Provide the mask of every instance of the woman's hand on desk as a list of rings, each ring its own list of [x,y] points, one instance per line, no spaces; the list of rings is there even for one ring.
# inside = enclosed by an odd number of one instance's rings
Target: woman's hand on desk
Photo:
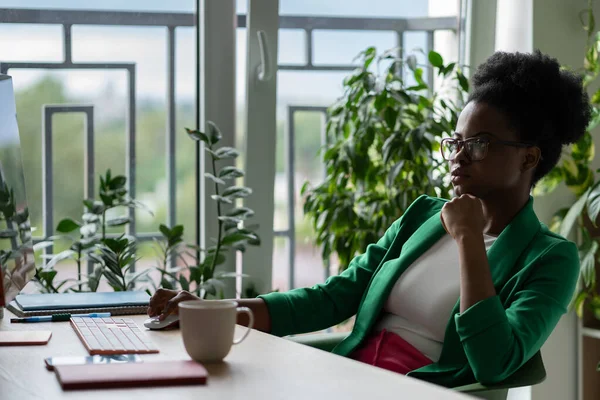
[[[165,319],[169,314],[178,312],[178,305],[181,301],[194,300],[201,300],[200,298],[186,291],[170,290],[161,288],[152,296],[149,303],[148,314],[151,317],[159,316],[160,321]],[[266,332],[270,332],[271,328],[271,321],[268,308],[264,300],[259,298],[255,299],[240,299],[234,300],[242,307],[247,307],[251,309],[254,315],[254,329]],[[248,320],[246,314],[239,314],[237,324],[248,326]]]
[[[159,288],[151,298],[149,303],[148,314],[151,317],[159,316],[159,319],[162,320],[172,313],[178,314],[178,305],[181,301],[194,300],[200,300],[200,298],[186,291],[182,291],[165,289]]]

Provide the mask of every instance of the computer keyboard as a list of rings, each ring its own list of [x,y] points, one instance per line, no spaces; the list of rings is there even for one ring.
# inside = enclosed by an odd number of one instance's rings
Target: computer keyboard
[[[71,325],[87,349],[90,355],[140,354],[159,353],[158,349],[140,329],[131,318],[104,318],[72,317],[70,320]]]

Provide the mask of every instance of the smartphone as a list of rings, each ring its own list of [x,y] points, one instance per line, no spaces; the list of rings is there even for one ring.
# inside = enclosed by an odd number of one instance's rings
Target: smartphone
[[[53,370],[55,365],[73,365],[96,364],[126,363],[134,363],[143,362],[140,356],[135,354],[129,354],[125,355],[110,355],[104,356],[100,355],[90,356],[54,357],[45,358],[45,365],[48,370]]]

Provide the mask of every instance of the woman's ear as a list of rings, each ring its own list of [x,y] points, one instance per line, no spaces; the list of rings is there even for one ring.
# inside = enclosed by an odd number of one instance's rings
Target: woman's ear
[[[522,171],[526,171],[535,168],[538,164],[541,158],[541,150],[537,147],[531,147],[527,148],[522,166]]]

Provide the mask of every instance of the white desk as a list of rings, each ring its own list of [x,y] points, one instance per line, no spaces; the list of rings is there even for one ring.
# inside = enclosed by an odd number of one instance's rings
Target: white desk
[[[234,347],[222,364],[205,365],[210,374],[206,386],[194,386],[74,391],[62,391],[54,373],[46,370],[44,363],[44,357],[88,355],[85,349],[68,322],[17,324],[9,324],[12,313],[6,312],[0,323],[0,330],[50,330],[54,333],[47,346],[0,347],[0,400],[107,399],[147,400],[170,399],[184,400],[283,399],[287,400],[348,399],[372,400],[376,399],[463,400],[472,398],[465,395],[352,360],[259,332],[254,330],[243,343]],[[147,362],[158,360],[189,359],[182,342],[179,330],[167,331],[147,331],[149,336],[160,349],[160,354],[141,356]],[[132,317],[141,328],[145,317],[140,315]],[[247,328],[237,326],[237,335]]]

